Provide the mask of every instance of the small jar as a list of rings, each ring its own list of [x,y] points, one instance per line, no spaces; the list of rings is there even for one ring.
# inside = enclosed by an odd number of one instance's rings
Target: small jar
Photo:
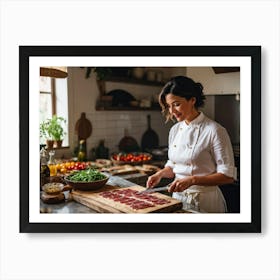
[[[143,79],[145,72],[144,68],[140,67],[136,67],[134,68],[132,73],[134,78],[139,79]]]
[[[147,71],[147,80],[150,81],[155,81],[156,79],[156,72],[152,70],[148,70],[150,71]]]

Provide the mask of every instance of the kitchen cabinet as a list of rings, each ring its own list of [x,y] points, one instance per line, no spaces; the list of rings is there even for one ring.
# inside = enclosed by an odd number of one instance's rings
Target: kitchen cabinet
[[[235,72],[228,72],[224,71],[221,73],[214,71],[213,67],[189,67],[186,71],[186,75],[191,78],[196,82],[200,82],[203,86],[205,95],[240,94],[240,72],[234,69]]]

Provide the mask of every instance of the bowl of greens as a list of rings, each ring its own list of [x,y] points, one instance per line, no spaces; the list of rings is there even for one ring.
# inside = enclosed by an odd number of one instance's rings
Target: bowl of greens
[[[106,184],[109,179],[109,177],[95,169],[89,168],[88,169],[82,170],[73,171],[72,173],[64,177],[65,182],[71,186],[75,189],[83,190],[87,191],[88,190],[94,190],[98,189],[102,187]]]

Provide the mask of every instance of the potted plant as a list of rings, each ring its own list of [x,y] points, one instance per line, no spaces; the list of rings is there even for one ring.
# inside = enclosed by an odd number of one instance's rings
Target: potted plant
[[[55,146],[56,147],[61,147],[62,143],[65,133],[63,126],[66,122],[66,121],[63,117],[59,117],[55,115],[52,115],[54,116],[50,119],[45,120],[45,121],[40,124],[40,136],[46,139],[46,141],[48,148],[52,148],[54,144]]]
[[[60,147],[62,146],[62,142],[65,135],[64,126],[66,122],[66,121],[63,117],[59,117],[55,115],[54,114],[52,118],[50,121],[49,131],[53,138],[55,143],[54,143],[56,147]]]
[[[49,120],[46,120],[41,123],[40,124],[40,138],[45,140],[46,142],[47,149],[48,148],[53,148],[54,144],[54,139],[53,141],[52,136],[49,131]]]

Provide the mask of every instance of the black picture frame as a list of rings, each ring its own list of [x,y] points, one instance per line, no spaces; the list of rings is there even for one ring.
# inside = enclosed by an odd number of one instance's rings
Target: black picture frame
[[[248,232],[257,233],[261,232],[261,46],[19,46],[19,86],[20,146],[20,215],[19,232],[24,233],[125,233],[201,233],[208,232],[231,233],[246,233]],[[147,222],[135,223],[114,222],[106,223],[86,223],[64,222],[47,223],[39,222],[30,222],[29,203],[29,189],[35,186],[30,186],[29,177],[29,117],[29,99],[31,98],[29,87],[29,69],[30,57],[42,56],[46,57],[51,56],[74,56],[78,57],[87,56],[102,56],[106,57],[115,56],[146,56],[150,57],[163,56],[167,56],[174,57],[178,56],[209,57],[249,57],[251,60],[251,82],[250,80],[251,91],[243,94],[251,94],[251,172],[245,176],[251,176],[251,222],[222,222],[218,223],[214,222],[206,223],[195,222],[181,223],[145,223]],[[33,169],[38,171],[39,167]]]

